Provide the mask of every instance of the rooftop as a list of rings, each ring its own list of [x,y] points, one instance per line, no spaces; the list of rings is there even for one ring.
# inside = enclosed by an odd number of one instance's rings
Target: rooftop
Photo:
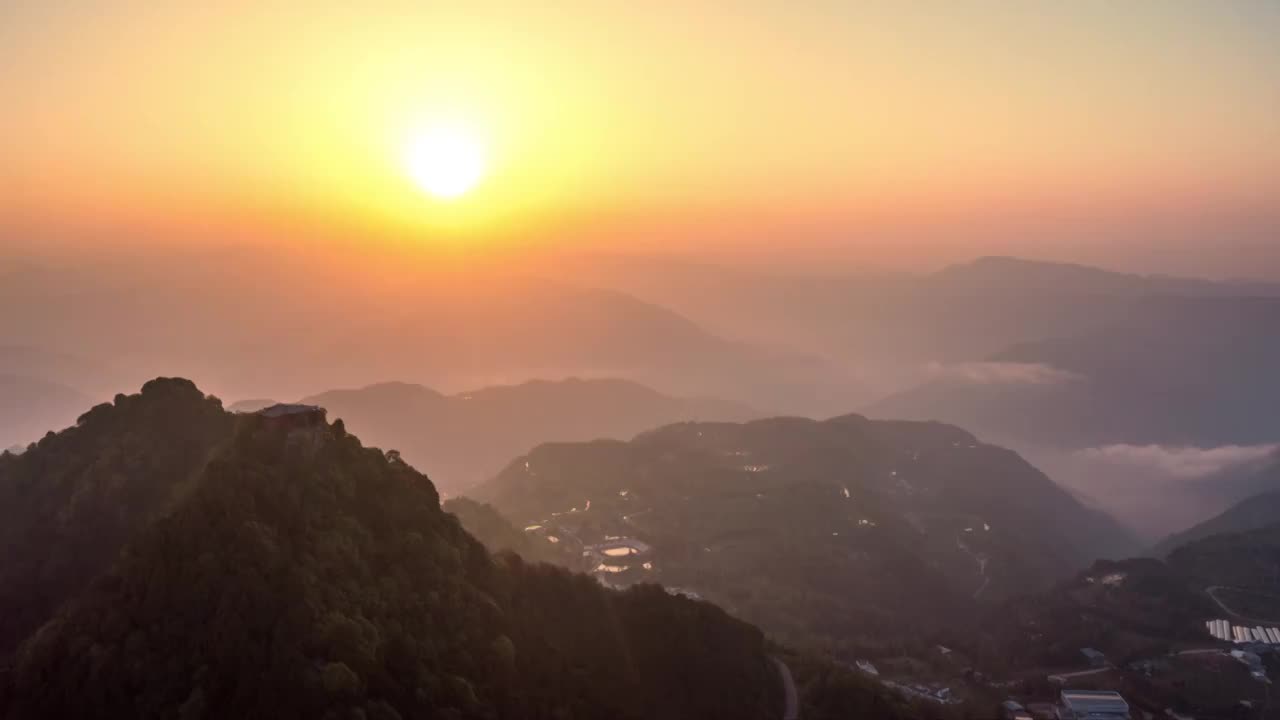
[[[1078,714],[1090,713],[1123,715],[1128,713],[1129,707],[1127,703],[1119,693],[1112,691],[1063,690],[1061,694],[1062,704]]]
[[[259,411],[259,414],[265,417],[273,418],[314,413],[324,414],[326,412],[324,408],[315,405],[295,404],[286,404],[280,403]]]

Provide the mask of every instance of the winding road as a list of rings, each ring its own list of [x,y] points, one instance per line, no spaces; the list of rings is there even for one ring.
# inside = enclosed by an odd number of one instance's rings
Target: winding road
[[[1242,592],[1251,592],[1255,594],[1271,597],[1265,593],[1239,588],[1235,588],[1227,586],[1211,586],[1204,589],[1205,593],[1226,613],[1230,616],[1245,622],[1272,626],[1280,624],[1280,621],[1272,619],[1265,619],[1248,617],[1233,610],[1223,601],[1215,593],[1221,590],[1234,590]]]
[[[788,666],[780,659],[772,656],[772,661],[776,664],[783,684],[785,700],[784,709],[781,720],[799,720],[800,716],[798,694],[792,674]]]
[[[978,565],[979,573],[982,578],[982,582],[972,595],[973,599],[977,599],[988,586],[990,582],[990,576],[986,573],[988,559],[984,554],[976,553],[957,535],[956,540],[957,547],[969,555]]]

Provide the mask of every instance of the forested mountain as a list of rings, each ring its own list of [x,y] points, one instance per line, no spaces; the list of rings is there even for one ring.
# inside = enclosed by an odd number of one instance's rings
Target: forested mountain
[[[1280,623],[1280,522],[1273,522],[1253,530],[1210,535],[1172,548],[1164,559],[1144,558],[1101,562],[1049,591],[1014,600],[991,614],[987,627],[1006,650],[1010,666],[1063,666],[1078,661],[1081,646],[1103,650],[1116,664],[1163,655],[1176,647],[1202,647],[1212,642],[1203,625],[1206,619],[1225,617],[1238,624]]]
[[[1101,562],[1044,592],[1014,600],[991,611],[984,625],[1003,652],[995,656],[1006,671],[1023,667],[1072,668],[1082,664],[1080,649],[1087,647],[1101,651],[1117,664],[1165,654],[1177,643],[1207,644],[1210,640],[1203,623],[1207,619],[1222,615],[1200,584],[1178,568],[1159,560],[1143,558]]]
[[[480,503],[465,497],[455,497],[443,503],[443,509],[457,517],[465,530],[493,553],[516,553],[528,562],[544,562],[574,568],[582,565],[582,558],[568,552],[566,547],[546,542],[543,538],[523,531],[515,527],[491,505]]]
[[[667,594],[651,584],[616,593],[583,576],[509,555],[493,557],[441,508],[432,483],[395,456],[364,446],[338,422],[329,425],[318,412],[233,416],[185,380],[161,380],[85,414],[77,424],[20,456],[0,456],[0,522],[8,670],[0,673],[0,716],[11,718],[279,717],[776,718],[782,713],[782,688],[760,633],[709,604]]]
[[[1216,516],[1183,531],[1175,533],[1164,539],[1152,549],[1151,554],[1162,557],[1183,546],[1216,535],[1249,532],[1280,523],[1280,491],[1272,491],[1244,499]]]
[[[230,438],[234,419],[187,381],[161,379],[148,383],[139,395],[117,397],[114,404],[102,404],[83,414],[72,428],[45,436],[33,449],[18,456],[0,455],[0,663],[67,600],[77,596],[116,560],[124,546],[143,528],[172,511],[190,493],[214,450]]]
[[[381,447],[397,449],[415,467],[429,468],[438,487],[451,494],[496,474],[511,458],[527,452],[541,442],[608,438],[629,439],[637,433],[664,424],[686,420],[743,420],[756,414],[744,405],[712,399],[670,397],[634,382],[612,379],[568,379],[559,381],[532,381],[510,386],[494,386],[447,396],[422,386],[404,383],[385,383],[352,390],[335,390],[304,398],[301,403],[318,405],[343,418],[352,432]]]
[[[1189,542],[1173,549],[1166,561],[1206,586],[1214,586],[1249,595],[1247,602],[1251,609],[1246,610],[1233,602],[1228,604],[1245,615],[1280,621],[1280,521],[1274,516],[1270,523],[1239,531],[1215,534]]]
[[[962,429],[934,423],[876,422],[852,414],[823,422],[783,417],[746,423],[682,423],[646,433],[629,442],[549,443],[518,459],[475,493],[520,525],[535,525],[551,539],[591,549],[616,538],[636,538],[640,557],[605,560],[599,573],[619,584],[652,578],[713,599],[785,640],[851,647],[903,642],[902,621],[920,636],[976,611],[978,604],[1046,586],[1088,564],[1096,555],[1127,546],[1125,534],[1104,517],[1086,509],[1013,452],[983,444]]]

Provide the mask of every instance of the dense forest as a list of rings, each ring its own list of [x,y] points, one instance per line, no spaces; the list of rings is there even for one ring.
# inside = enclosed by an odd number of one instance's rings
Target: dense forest
[[[21,455],[0,454],[0,664],[20,641],[45,622],[64,601],[82,591],[94,577],[105,571],[136,531],[172,510],[192,489],[214,450],[231,438],[234,420],[214,398],[206,398],[191,382],[180,380],[156,380],[147,384],[140,395],[122,395],[83,414],[76,425],[60,433],[50,433]]]
[[[515,527],[490,504],[478,502],[466,497],[455,497],[443,502],[443,509],[457,517],[466,531],[494,553],[515,553],[527,561],[548,563],[578,569],[582,564],[582,557],[575,557],[566,546],[551,544],[540,536],[525,532]]]
[[[695,591],[756,624],[784,643],[827,650],[847,659],[964,642],[985,606],[1045,588],[1087,566],[1115,526],[1075,500],[1013,452],[982,443],[966,431],[944,424],[876,421],[851,414],[821,422],[798,418],[776,418],[746,423],[681,423],[646,432],[630,442],[548,443],[519,458],[475,493],[520,526],[541,526],[565,543],[590,545],[620,536],[637,538],[652,549],[645,557],[608,577],[613,582],[657,581]]]
[[[69,552],[99,546],[96,555],[68,568],[63,560],[24,572],[32,607],[8,632],[15,637],[53,616],[16,649],[0,689],[0,715],[11,718],[418,717],[495,718],[778,718],[783,689],[760,632],[709,604],[670,595],[654,585],[610,592],[590,578],[507,553],[494,557],[441,507],[432,483],[393,454],[364,447],[337,422],[295,417],[231,416],[184,380],[158,380],[138,394],[92,410],[77,426],[45,440],[23,455],[0,460],[0,485],[6,513],[44,519],[101,516],[111,523],[64,524],[56,541]],[[30,530],[5,536],[6,562],[40,539]]]
[[[393,451],[368,448],[320,409],[233,415],[187,380],[162,378],[82,414],[76,424],[0,461],[0,718],[430,717],[455,718],[777,718],[785,696],[778,659],[791,671],[805,719],[964,717],[968,707],[909,703],[847,663],[852,652],[911,653],[914,645],[944,641],[985,671],[1078,664],[1079,647],[1098,647],[1120,664],[1204,641],[1201,620],[1217,611],[1203,587],[1224,584],[1220,598],[1262,614],[1275,606],[1275,528],[1207,538],[1157,560],[1103,562],[1043,593],[1006,583],[1017,572],[1045,573],[1072,560],[1040,549],[1062,526],[1030,527],[1057,499],[1017,457],[944,425],[872,422],[853,416],[822,423],[785,418],[746,425],[683,423],[646,434],[635,441],[548,445],[517,461],[487,489],[527,519],[546,515],[565,541],[548,543],[548,529],[525,533],[494,506],[461,497],[442,504],[434,485]],[[583,573],[582,541],[612,531],[654,543],[646,558],[655,567],[611,590]],[[980,553],[988,567],[990,604],[961,588],[984,577],[936,571],[938,561],[973,561]],[[673,582],[769,628],[772,639],[709,602],[669,592],[652,581]],[[959,607],[973,625],[941,628]],[[885,625],[896,613],[925,619],[911,626]],[[897,644],[875,645],[876,627],[898,636]]]

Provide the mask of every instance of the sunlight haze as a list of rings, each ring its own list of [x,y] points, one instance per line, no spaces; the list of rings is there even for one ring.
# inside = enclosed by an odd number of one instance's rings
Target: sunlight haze
[[[1280,720],[1280,366],[1280,0],[0,0],[0,720],[218,720]]]
[[[198,222],[210,236],[294,237],[321,234],[431,244],[434,236],[462,233],[509,241],[616,249],[761,246],[788,228],[788,245],[848,245],[882,263],[919,263],[918,246],[948,253],[1078,247],[1093,260],[1107,257],[1102,245],[1121,237],[1185,254],[1187,226],[1228,228],[1213,242],[1249,245],[1278,226],[1273,198],[1280,187],[1280,57],[1272,40],[1280,25],[1276,5],[1261,2],[1117,4],[1097,2],[1018,6],[970,1],[953,3],[811,3],[800,13],[765,5],[747,14],[732,4],[698,3],[676,9],[630,3],[478,4],[385,3],[359,11],[343,4],[257,3],[233,11],[200,3],[11,4],[3,12],[6,114],[0,125],[6,231],[30,242],[100,236],[185,242],[174,213]],[[423,207],[418,187],[402,170],[404,143],[431,117],[459,112],[484,129],[489,171],[466,208]],[[1224,259],[1219,272],[1243,272]]]

